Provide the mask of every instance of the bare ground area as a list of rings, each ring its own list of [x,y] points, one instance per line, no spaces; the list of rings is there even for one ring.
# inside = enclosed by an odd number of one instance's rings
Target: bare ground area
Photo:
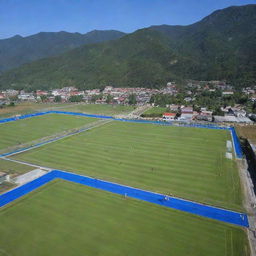
[[[239,173],[241,181],[241,184],[244,195],[244,207],[248,213],[248,216],[250,227],[251,228],[247,229],[248,238],[251,250],[251,256],[256,256],[256,227],[255,223],[256,215],[256,199],[255,194],[253,189],[253,185],[251,180],[249,172],[247,170],[248,166],[246,160],[237,160],[237,162],[239,169]]]

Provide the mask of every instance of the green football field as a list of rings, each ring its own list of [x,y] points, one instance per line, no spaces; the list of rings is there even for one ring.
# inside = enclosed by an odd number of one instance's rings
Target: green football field
[[[43,137],[48,136],[70,129],[83,126],[91,122],[96,122],[98,119],[82,117],[64,115],[50,114],[45,115],[16,121],[7,123],[0,124],[0,150],[13,146],[18,145],[32,141]]]
[[[243,229],[223,223],[202,218],[145,202],[127,198],[85,186],[63,181],[55,181],[20,199],[0,210],[1,223],[0,228],[0,255],[23,256],[33,255],[42,256],[55,256],[59,255],[72,256],[118,256],[123,255],[140,256],[144,255],[151,256],[182,256],[186,255],[193,256],[245,256],[249,255],[246,236]]]
[[[116,121],[66,139],[14,156],[14,158],[58,169],[66,170],[123,184],[162,193],[236,210],[242,210],[242,196],[237,168],[234,160],[225,159],[226,141],[231,139],[229,132],[222,130],[215,130],[195,128],[175,127],[160,126],[148,124],[125,123]]]
[[[69,106],[65,106],[55,110],[62,110],[78,112],[82,112],[90,114],[97,114],[108,115],[125,114],[129,113],[135,109],[135,107],[131,106],[118,105],[104,104],[76,104],[78,105]]]

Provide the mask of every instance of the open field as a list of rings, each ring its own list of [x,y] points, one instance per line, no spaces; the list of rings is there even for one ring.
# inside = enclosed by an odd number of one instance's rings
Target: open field
[[[13,189],[16,185],[12,183],[8,182],[4,181],[6,182],[1,183],[0,186],[0,194],[1,194],[8,191],[9,190]],[[0,255],[2,255],[1,252],[0,250]]]
[[[49,115],[35,117],[16,121],[7,123],[0,124],[0,150],[13,146],[18,145],[57,133],[70,129],[82,126],[88,123],[97,121],[97,119],[91,118],[73,116],[52,114],[47,114]]]
[[[3,118],[19,114],[25,114],[33,112],[44,107],[44,104],[31,103],[29,102],[24,102],[12,107],[5,107],[0,109],[0,118]]]
[[[182,256],[187,255],[194,256],[205,255],[210,256],[223,255],[235,256],[248,255],[246,233],[240,228],[215,221],[212,221],[191,215],[144,202],[128,198],[126,199],[117,195],[84,186],[63,181],[55,181],[0,210],[1,221],[0,230],[0,255],[24,256],[31,255],[43,256],[48,255],[82,256],[87,255],[109,256],[122,255],[137,255]]]
[[[242,210],[242,195],[236,162],[225,158],[226,146],[226,140],[230,139],[230,133],[224,130],[215,130],[194,128],[159,126],[148,124],[113,122],[100,127],[60,141],[14,156],[14,158],[58,169],[67,170],[78,173],[144,189],[163,193],[214,205],[237,210]]]
[[[168,108],[160,107],[154,107],[152,108],[151,108],[142,114],[142,116],[149,117],[162,117],[163,113],[168,112],[167,109]]]
[[[250,125],[246,126],[236,126],[236,130],[237,130],[239,136],[249,139],[252,143],[256,143],[256,126],[254,125]]]
[[[0,108],[0,117],[1,119],[4,118],[17,115],[22,115],[36,112],[37,111],[48,109],[53,109],[66,106],[73,106],[73,104],[68,104],[54,103],[56,104],[50,103],[36,103],[26,102],[22,102],[12,107],[8,107]]]
[[[0,172],[4,172],[9,174],[12,177],[28,172],[34,169],[36,168],[34,168],[29,166],[16,163],[5,160],[0,159]],[[5,183],[0,184],[0,193],[2,193],[14,187],[16,185],[8,182],[3,182]],[[1,249],[0,251],[0,256],[1,254]]]
[[[118,114],[125,114],[129,113],[134,110],[134,107],[132,106],[115,105],[105,104],[76,104],[78,105],[64,107],[62,108],[58,108],[58,110],[63,110],[61,111],[67,110],[65,111],[81,112],[91,114],[95,114],[110,115],[110,116]]]
[[[0,160],[0,170],[1,172],[5,172],[13,175],[22,174],[32,170],[36,168],[29,166],[13,162],[1,159]]]

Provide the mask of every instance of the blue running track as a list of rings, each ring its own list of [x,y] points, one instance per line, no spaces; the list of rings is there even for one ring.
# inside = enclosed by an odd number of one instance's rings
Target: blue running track
[[[118,184],[71,173],[58,170],[54,170],[22,186],[16,188],[10,191],[0,195],[0,208],[19,198],[55,179],[60,179],[81,184],[117,194],[137,199],[167,207],[186,212],[198,215],[204,217],[228,223],[233,224],[244,227],[249,227],[248,219],[246,214],[236,212],[214,207],[201,204],[181,199],[171,197],[160,194],[142,190]]]
[[[37,116],[40,116],[48,114],[62,114],[80,116],[97,118],[113,120],[118,121],[128,122],[145,123],[155,124],[162,125],[176,125],[174,124],[161,121],[138,120],[124,119],[117,119],[111,116],[97,115],[87,114],[74,112],[60,111],[47,111],[45,112],[40,112],[32,114],[23,115],[21,116],[3,119],[0,120],[0,124],[29,118]],[[239,139],[237,135],[234,127],[222,127],[215,125],[210,125],[190,124],[184,124],[179,126],[201,128],[214,129],[229,130],[232,136],[234,146],[237,159],[238,158],[242,158],[243,154]],[[6,156],[10,155],[12,153],[16,153],[14,152],[8,152]],[[24,149],[20,149],[20,151],[26,150],[26,148]],[[0,155],[0,157],[3,156],[5,155]],[[37,147],[39,146],[41,145],[37,145]],[[48,143],[50,142],[45,142]]]

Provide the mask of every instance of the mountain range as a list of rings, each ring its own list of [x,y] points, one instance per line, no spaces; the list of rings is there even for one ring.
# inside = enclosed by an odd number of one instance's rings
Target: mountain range
[[[0,40],[0,72],[17,67],[23,64],[31,62],[39,59],[58,55],[65,52],[86,44],[98,43],[100,42],[117,39],[126,34],[119,31],[111,30],[103,31],[95,30],[85,34],[75,33],[69,33],[64,31],[58,32],[41,32],[32,36],[24,37],[17,35],[11,38]]]
[[[162,25],[141,29],[129,34],[124,34],[115,31],[114,38],[112,36],[96,41],[91,40],[84,43],[79,39],[80,45],[74,47],[75,43],[60,44],[58,40],[52,46],[55,50],[47,56],[37,54],[38,58],[47,57],[18,67],[5,72],[0,77],[0,88],[12,88],[33,90],[39,88],[46,89],[73,85],[82,89],[102,87],[106,85],[138,87],[160,87],[173,80],[182,82],[186,79],[205,80],[226,80],[237,86],[245,86],[256,83],[256,5],[247,5],[245,6],[235,6],[216,11],[198,22],[187,26],[178,26]],[[74,34],[69,42],[75,42],[74,38],[81,34]],[[65,42],[65,32],[61,32],[63,36]],[[21,39],[14,36],[13,40]],[[0,63],[6,63],[0,58]],[[70,47],[75,49],[67,51]]]

